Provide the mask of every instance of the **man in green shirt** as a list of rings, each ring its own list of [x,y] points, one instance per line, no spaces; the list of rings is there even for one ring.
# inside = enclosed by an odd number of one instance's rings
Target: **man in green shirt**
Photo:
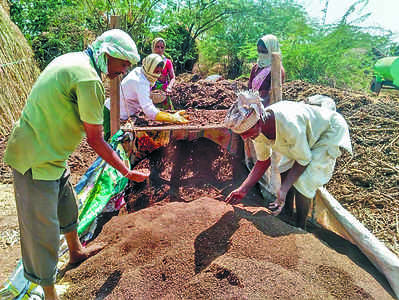
[[[57,299],[54,286],[58,256],[60,233],[65,234],[69,250],[71,265],[80,262],[101,250],[101,246],[96,245],[83,248],[77,234],[78,210],[72,185],[68,182],[69,174],[66,163],[69,156],[79,144],[82,138],[86,135],[88,144],[107,162],[127,178],[134,181],[144,181],[149,174],[129,170],[119,157],[103,139],[103,119],[104,89],[101,79],[101,72],[112,79],[125,72],[131,64],[135,64],[140,59],[134,42],[126,32],[116,29],[102,33],[86,51],[65,54],[53,60],[43,71],[34,85],[19,119],[10,136],[4,158],[5,162],[12,166],[14,177],[14,186],[20,230],[21,246],[25,277],[43,287],[46,299]]]

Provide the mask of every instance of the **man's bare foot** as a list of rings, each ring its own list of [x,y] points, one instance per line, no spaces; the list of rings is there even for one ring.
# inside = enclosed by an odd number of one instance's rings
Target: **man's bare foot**
[[[105,246],[105,244],[93,244],[78,251],[70,254],[69,265],[73,266],[77,266],[90,257],[93,256],[102,250]]]

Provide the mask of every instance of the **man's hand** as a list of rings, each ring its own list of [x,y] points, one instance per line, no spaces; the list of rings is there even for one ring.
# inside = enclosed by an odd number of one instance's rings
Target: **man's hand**
[[[243,198],[245,197],[246,193],[246,192],[239,188],[230,193],[225,200],[226,203],[234,205],[240,203]]]
[[[284,207],[287,193],[281,189],[280,189],[277,194],[277,199],[273,202],[271,204],[270,203],[268,208],[272,211],[272,215],[276,216],[279,215],[283,208]]]
[[[127,179],[137,182],[142,182],[148,179],[150,174],[149,170],[141,171],[130,170],[126,176]]]

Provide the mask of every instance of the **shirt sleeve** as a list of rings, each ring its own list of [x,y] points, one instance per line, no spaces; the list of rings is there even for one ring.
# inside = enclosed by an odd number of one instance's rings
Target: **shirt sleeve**
[[[126,120],[131,116],[135,114],[134,105],[135,100],[136,102],[136,93],[135,89],[136,83],[137,81],[134,80],[130,77],[126,77],[122,82],[120,88],[120,116],[121,120]]]
[[[269,158],[271,157],[271,153],[272,153],[270,145],[267,142],[267,140],[262,133],[258,137],[253,140],[252,141],[256,153],[256,157],[258,161],[265,161]]]
[[[94,81],[85,81],[77,83],[76,93],[80,118],[83,122],[90,124],[96,124],[98,125],[103,124],[103,110],[104,102],[105,98],[103,85],[98,81],[92,80]]]
[[[137,90],[136,90],[138,98],[139,103],[144,113],[149,119],[154,120],[156,116],[159,112],[159,109],[156,108],[152,101],[150,97],[150,86],[146,84],[142,83],[141,83],[137,85]]]

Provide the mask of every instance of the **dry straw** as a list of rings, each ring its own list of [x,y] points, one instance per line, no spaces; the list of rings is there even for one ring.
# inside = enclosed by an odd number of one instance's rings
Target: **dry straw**
[[[40,72],[33,57],[33,53],[25,38],[18,28],[10,19],[6,11],[0,3],[0,137],[4,136],[8,134],[19,117],[22,109],[33,84]]]

